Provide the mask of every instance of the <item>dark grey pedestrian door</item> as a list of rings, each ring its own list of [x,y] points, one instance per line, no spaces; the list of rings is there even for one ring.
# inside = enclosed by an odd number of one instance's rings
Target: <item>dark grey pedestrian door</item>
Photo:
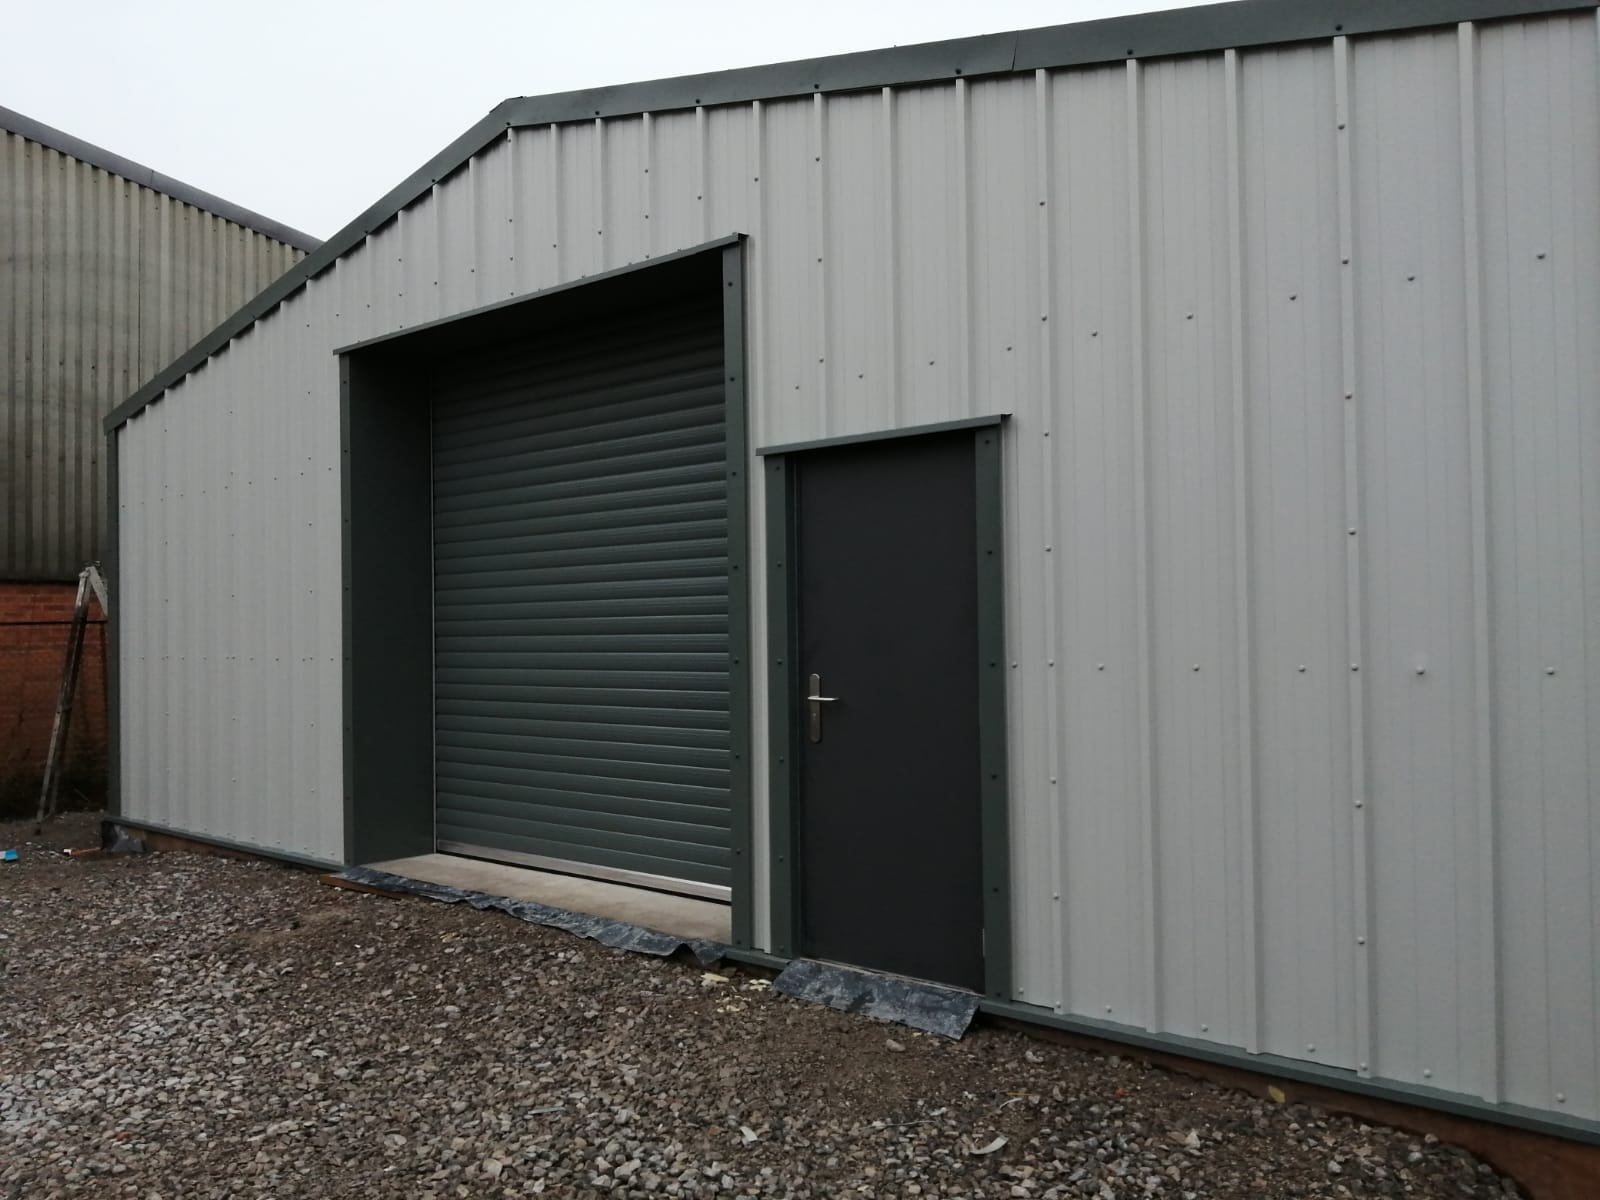
[[[730,884],[728,537],[721,297],[708,291],[704,304],[688,300],[470,355],[438,367],[433,416],[436,821],[439,847],[718,895]]]
[[[974,437],[962,431],[794,454],[799,646],[801,765],[797,817],[801,952],[806,955],[982,990],[984,982]]]

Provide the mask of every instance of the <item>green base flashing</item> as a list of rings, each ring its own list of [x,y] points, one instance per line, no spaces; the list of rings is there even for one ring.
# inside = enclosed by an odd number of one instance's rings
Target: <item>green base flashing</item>
[[[1352,1072],[1268,1054],[1254,1054],[1219,1044],[1171,1034],[1159,1034],[1124,1024],[1059,1014],[1051,1010],[1014,1001],[982,998],[978,1007],[981,1013],[1164,1054],[1177,1055],[1217,1065],[1506,1126],[1592,1145],[1600,1145],[1600,1123],[1565,1117],[1515,1104],[1495,1104],[1465,1095],[1383,1079],[1358,1077]],[[780,972],[791,960],[762,951],[730,949],[725,956],[729,961]]]
[[[723,956],[729,961],[740,964],[780,972],[786,967],[791,960],[787,958],[751,948],[727,947]]]
[[[302,868],[320,871],[341,871],[345,864],[221,837],[184,830],[144,820],[117,815],[109,815],[102,822],[103,826],[118,826],[133,830],[179,838],[239,853],[276,861]]]
[[[1600,1146],[1600,1123],[1565,1117],[1513,1104],[1496,1104],[1461,1094],[1384,1079],[1359,1077],[1352,1072],[1268,1054],[1252,1054],[1236,1048],[1171,1034],[1160,1034],[1127,1025],[1059,1014],[1047,1009],[1014,1001],[983,999],[979,1008],[984,1013],[1163,1053],[1174,1054],[1224,1066],[1499,1124]]]

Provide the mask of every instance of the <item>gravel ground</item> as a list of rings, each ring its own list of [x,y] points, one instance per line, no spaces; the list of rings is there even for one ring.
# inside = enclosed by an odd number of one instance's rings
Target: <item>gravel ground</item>
[[[180,854],[72,862],[52,848],[96,844],[94,818],[65,816],[31,846],[27,824],[0,825],[0,847],[19,846],[22,860],[0,869],[0,1197],[382,1197],[661,1195],[1131,1197],[1494,1197],[1516,1192],[1486,1166],[1445,1145],[1292,1105],[1278,1105],[1140,1065],[980,1027],[958,1044],[784,999],[758,975],[633,956],[488,912],[335,890],[289,868]]]

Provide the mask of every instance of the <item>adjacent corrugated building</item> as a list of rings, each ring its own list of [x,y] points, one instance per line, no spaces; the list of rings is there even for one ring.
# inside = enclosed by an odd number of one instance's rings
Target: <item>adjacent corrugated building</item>
[[[1440,0],[1403,6],[1248,2],[572,94],[508,101],[114,413],[120,812],[131,821],[320,862],[368,861],[436,846],[728,897],[741,947],[842,960],[977,987],[996,1011],[1224,1056],[1593,1137],[1600,1125],[1600,252],[1600,25],[1590,2]]]
[[[0,580],[69,580],[103,551],[106,502],[100,422],[114,406],[319,244],[315,239],[22,115],[0,107],[0,404],[4,472],[0,500]]]
[[[33,811],[51,733],[77,573],[107,553],[107,477],[101,421],[118,402],[319,244],[294,230],[6,108],[0,108],[0,815]],[[105,692],[100,679],[104,648],[93,636],[66,753],[66,803],[98,805],[105,792]]]

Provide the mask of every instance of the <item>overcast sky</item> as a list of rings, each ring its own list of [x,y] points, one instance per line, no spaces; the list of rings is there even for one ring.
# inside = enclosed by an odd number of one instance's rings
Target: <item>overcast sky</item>
[[[321,238],[328,237],[507,96],[537,94],[1175,7],[1194,0],[814,0],[803,4],[734,3],[727,0],[514,2],[509,0],[270,0],[231,5],[153,0],[12,0],[2,6],[5,38],[0,45],[0,104]]]

